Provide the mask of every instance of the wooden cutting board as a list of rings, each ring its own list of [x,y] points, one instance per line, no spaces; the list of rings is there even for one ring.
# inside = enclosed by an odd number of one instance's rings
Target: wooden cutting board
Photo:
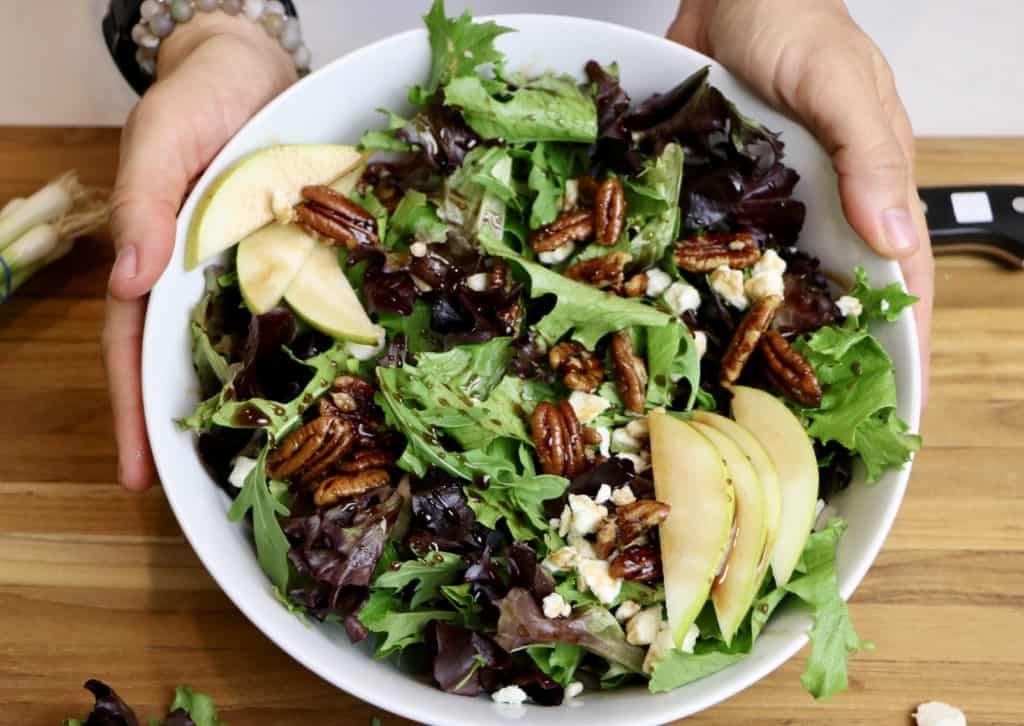
[[[277,649],[221,593],[187,545],[158,487],[142,495],[123,493],[115,483],[116,465],[100,346],[106,276],[112,258],[108,242],[91,239],[0,307],[0,723],[49,724],[88,713],[91,702],[80,683],[97,676],[117,689],[141,716],[162,715],[176,683],[190,683],[213,696],[224,718],[234,726],[333,724],[407,723],[329,686]],[[733,725],[908,724],[915,704],[937,698],[963,707],[972,725],[1024,723],[1024,273],[1012,273],[980,260],[945,258],[938,263],[931,399],[923,427],[926,445],[916,462],[909,492],[886,546],[850,604],[856,628],[878,648],[851,661],[851,690],[824,704],[814,703],[799,685],[807,653],[802,653],[760,683],[687,723]],[[67,168],[78,168],[88,184],[111,185],[117,161],[118,131],[83,129],[0,129],[0,199],[29,192]],[[920,141],[918,165],[921,184],[1024,182],[1024,139],[934,139]]]

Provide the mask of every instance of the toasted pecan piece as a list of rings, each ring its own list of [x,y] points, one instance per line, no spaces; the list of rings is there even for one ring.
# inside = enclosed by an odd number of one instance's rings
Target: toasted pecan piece
[[[722,266],[738,269],[749,267],[760,259],[761,253],[753,236],[747,233],[715,233],[695,236],[676,243],[676,261],[679,267],[688,271],[698,273],[710,272]]]

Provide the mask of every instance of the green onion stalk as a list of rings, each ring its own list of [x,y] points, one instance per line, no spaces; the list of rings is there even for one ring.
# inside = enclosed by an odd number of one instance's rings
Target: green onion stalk
[[[104,194],[81,184],[73,170],[57,178],[29,197],[12,199],[0,209],[0,302],[2,302],[41,269],[58,260],[70,252],[77,238],[95,232],[109,222],[110,208]]]

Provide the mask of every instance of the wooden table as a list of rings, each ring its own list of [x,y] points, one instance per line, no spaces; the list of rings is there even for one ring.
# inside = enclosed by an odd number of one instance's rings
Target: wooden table
[[[86,241],[60,265],[44,273],[0,309],[0,723],[57,724],[62,718],[87,714],[90,701],[79,685],[90,676],[108,681],[143,715],[162,713],[175,683],[190,683],[211,694],[232,726],[320,724],[398,724],[403,722],[328,685],[278,650],[234,608],[201,566],[184,540],[159,488],[137,496],[119,490],[99,338],[110,250],[104,241]],[[850,692],[818,705],[800,687],[804,653],[755,686],[690,721],[695,724],[907,724],[914,705],[934,698],[962,706],[972,724],[1024,724],[1024,273],[1011,273],[981,261],[946,258],[938,265],[931,403],[923,427],[926,447],[917,460],[909,492],[885,548],[850,604],[859,632],[879,647],[852,662]],[[0,130],[0,199],[26,193],[66,168],[77,167],[88,183],[110,185],[117,161],[117,130]],[[1024,140],[945,140],[922,140],[919,164],[921,183],[1024,182]]]

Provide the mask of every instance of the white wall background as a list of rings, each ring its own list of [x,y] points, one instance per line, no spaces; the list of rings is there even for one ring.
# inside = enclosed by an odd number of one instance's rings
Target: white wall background
[[[883,49],[895,69],[898,85],[919,135],[1024,135],[1024,41],[1024,3],[1020,0],[847,0],[855,18]],[[136,99],[110,61],[98,27],[107,0],[0,0],[5,19],[0,26],[0,124],[77,125],[120,125]],[[418,26],[430,0],[296,0],[316,66],[322,64],[352,49],[395,32]],[[663,33],[678,6],[674,0],[447,0],[450,14],[471,6],[476,14],[504,12],[545,12],[593,17],[632,26],[657,34]]]

